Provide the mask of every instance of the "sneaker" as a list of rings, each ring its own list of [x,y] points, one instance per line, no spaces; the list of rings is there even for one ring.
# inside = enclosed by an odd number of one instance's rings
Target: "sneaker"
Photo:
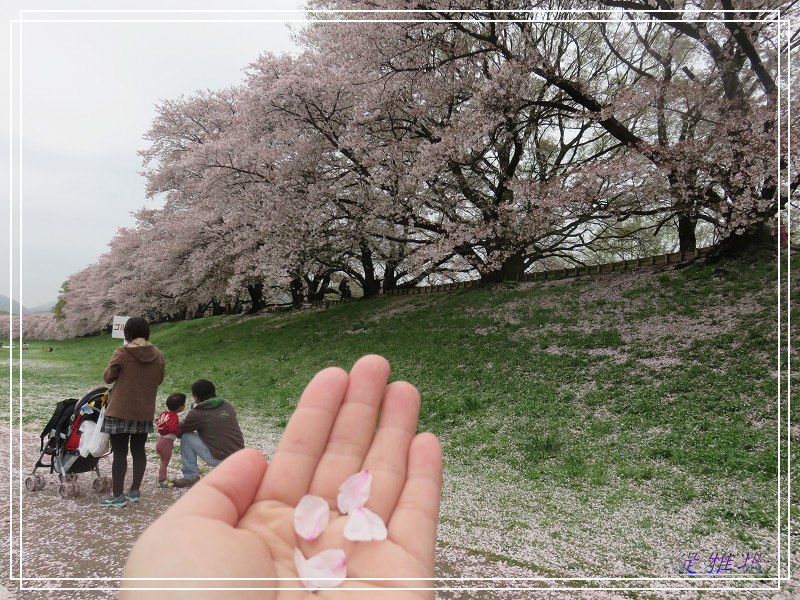
[[[139,490],[130,490],[129,492],[125,493],[126,499],[127,497],[128,502],[134,503],[138,503],[141,499]]]
[[[199,481],[200,477],[190,479],[180,478],[173,481],[174,487],[181,488],[188,488],[192,486]]]
[[[125,494],[120,494],[122,495],[116,497],[112,494],[105,498],[98,501],[98,504],[102,506],[123,507],[128,504],[128,499]]]
[[[168,489],[174,487],[175,484],[171,481],[167,479],[163,480],[159,480],[157,484],[157,487],[163,489]]]

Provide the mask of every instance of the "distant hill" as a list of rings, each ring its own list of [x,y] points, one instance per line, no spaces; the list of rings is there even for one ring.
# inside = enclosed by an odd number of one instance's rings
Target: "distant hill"
[[[28,308],[19,304],[16,300],[13,300],[4,295],[0,294],[0,312],[19,314],[26,314],[46,312],[50,312],[57,302],[54,301],[31,308]]]
[[[9,313],[20,314],[20,306],[18,302],[9,298],[4,295],[0,295],[0,310]],[[23,311],[26,310],[23,306]]]
[[[36,313],[51,312],[57,301],[52,301],[47,303],[36,306],[29,309],[22,308],[25,312]]]

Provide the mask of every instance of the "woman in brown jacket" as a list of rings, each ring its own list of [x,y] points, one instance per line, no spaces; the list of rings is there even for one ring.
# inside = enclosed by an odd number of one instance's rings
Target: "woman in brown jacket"
[[[115,384],[109,395],[102,431],[109,434],[113,456],[112,465],[112,494],[98,503],[104,506],[123,507],[129,502],[138,502],[140,498],[140,487],[146,467],[145,443],[148,435],[153,429],[157,390],[164,377],[165,362],[162,352],[148,341],[150,333],[149,323],[141,317],[131,317],[124,325],[124,335],[126,344],[116,349],[103,374],[104,382]],[[129,443],[133,467],[131,488],[127,493],[123,493]]]

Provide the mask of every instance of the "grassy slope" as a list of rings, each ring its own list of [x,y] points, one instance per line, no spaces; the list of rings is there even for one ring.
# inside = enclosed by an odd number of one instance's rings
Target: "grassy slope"
[[[690,505],[699,507],[689,532],[702,538],[725,526],[731,537],[749,545],[775,528],[777,350],[775,341],[777,306],[776,267],[768,262],[731,262],[718,266],[696,266],[672,271],[626,273],[545,283],[528,283],[422,296],[389,297],[335,307],[329,310],[267,315],[259,318],[221,317],[155,326],[151,340],[165,352],[169,371],[161,394],[187,389],[195,378],[208,378],[245,413],[279,428],[285,424],[304,385],[317,370],[329,365],[349,366],[358,356],[372,352],[385,355],[393,365],[393,378],[414,381],[423,395],[421,426],[443,437],[449,462],[456,471],[483,473],[492,465],[532,494],[554,485],[578,498],[600,498],[608,511],[642,499],[669,515]],[[96,382],[117,341],[104,336],[51,343],[57,352],[40,355],[34,343],[30,356],[54,363],[54,370],[36,369],[40,393],[74,384],[75,394]],[[657,516],[648,515],[632,526],[646,529]],[[528,562],[541,568],[547,561],[538,556]]]

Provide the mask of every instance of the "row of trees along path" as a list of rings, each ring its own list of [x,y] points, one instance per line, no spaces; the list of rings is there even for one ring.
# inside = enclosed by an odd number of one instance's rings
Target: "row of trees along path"
[[[552,269],[525,274],[520,280],[525,281],[544,281],[574,277],[605,274],[620,271],[625,271],[650,266],[684,264],[706,256],[713,251],[713,248],[697,248],[691,252],[681,251],[654,256],[579,267]],[[471,288],[482,284],[482,280],[468,280],[436,285],[408,287],[401,287],[385,292],[386,295],[410,295],[425,294]],[[312,306],[326,308],[340,304],[347,301],[342,299],[323,299],[312,302]],[[266,310],[270,312],[291,308],[286,306],[273,306]]]
[[[549,258],[580,266],[596,249],[634,240],[644,255],[663,252],[677,242],[680,252],[694,252],[698,238],[722,240],[724,247],[745,247],[769,237],[768,222],[798,196],[800,137],[787,135],[800,116],[799,94],[786,94],[797,31],[783,36],[778,19],[796,16],[798,3],[753,1],[740,11],[728,0],[711,0],[699,19],[693,2],[636,0],[487,1],[466,7],[448,0],[415,1],[412,13],[381,13],[386,22],[375,22],[374,13],[349,12],[347,22],[335,22],[341,14],[319,12],[317,22],[298,31],[299,53],[255,57],[242,84],[161,102],[141,153],[148,194],[163,204],[136,212],[136,226],[118,231],[106,255],[65,282],[56,312],[59,335],[76,336],[98,331],[112,314],[142,314],[154,321],[185,318],[191,314],[258,311],[289,296],[295,305],[320,299],[333,277],[350,276],[367,297],[433,280],[519,281]],[[388,0],[309,0],[310,9],[390,10],[409,6]]]

